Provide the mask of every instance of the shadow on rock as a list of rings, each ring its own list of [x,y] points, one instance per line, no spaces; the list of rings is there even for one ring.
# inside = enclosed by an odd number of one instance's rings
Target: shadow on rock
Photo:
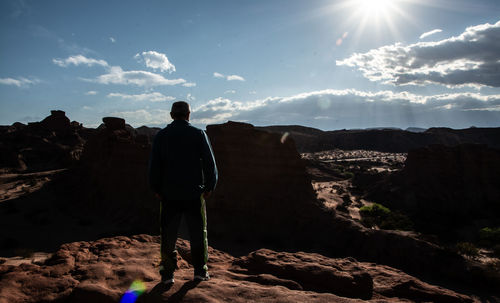
[[[184,297],[189,291],[197,286],[201,282],[192,280],[184,283],[181,288],[174,293],[169,296],[165,294],[167,292],[172,289],[173,284],[169,285],[165,285],[161,283],[159,283],[149,292],[140,297],[137,301],[138,303],[155,302],[181,302]]]

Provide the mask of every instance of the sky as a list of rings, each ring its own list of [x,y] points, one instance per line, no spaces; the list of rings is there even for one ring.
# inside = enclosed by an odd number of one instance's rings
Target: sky
[[[0,125],[40,121],[55,109],[63,110],[70,119],[89,127],[98,127],[105,116],[122,117],[135,128],[143,125],[161,127],[171,122],[169,114],[171,105],[176,100],[187,100],[192,107],[191,123],[202,128],[209,124],[239,121],[259,125],[302,125],[327,130],[384,127],[449,127],[453,128],[484,127],[500,127],[500,0],[280,0],[181,0],[143,1],[1,0],[0,5]]]

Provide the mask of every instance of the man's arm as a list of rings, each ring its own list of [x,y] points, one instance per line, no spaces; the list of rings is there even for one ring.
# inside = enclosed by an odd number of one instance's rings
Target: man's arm
[[[160,196],[161,190],[162,177],[161,172],[162,167],[161,154],[160,140],[158,134],[157,134],[153,140],[152,149],[149,161],[149,183],[151,188],[157,196]]]
[[[203,168],[204,181],[206,197],[208,197],[209,193],[213,191],[216,185],[218,178],[218,173],[212,149],[210,143],[209,139],[205,132],[201,130],[202,134],[202,151],[201,155]]]

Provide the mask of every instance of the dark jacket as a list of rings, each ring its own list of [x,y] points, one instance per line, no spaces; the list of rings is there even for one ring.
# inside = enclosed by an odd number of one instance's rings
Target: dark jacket
[[[149,165],[149,179],[151,187],[155,193],[160,194],[164,200],[188,200],[199,197],[204,192],[212,191],[215,187],[217,181],[218,175],[215,161],[208,137],[205,132],[189,124],[189,122],[184,120],[175,120],[157,133],[154,139],[152,149]]]

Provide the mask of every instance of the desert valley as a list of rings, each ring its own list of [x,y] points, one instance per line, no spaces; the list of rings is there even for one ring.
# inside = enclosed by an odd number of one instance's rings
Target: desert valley
[[[327,132],[298,126],[262,127],[236,122],[207,126],[220,174],[217,189],[207,203],[208,210],[211,280],[197,284],[191,281],[190,253],[185,229],[180,232],[177,283],[171,288],[164,290],[158,280],[159,244],[158,202],[147,186],[147,166],[152,138],[159,129],[144,127],[133,129],[123,119],[107,117],[97,129],[90,129],[68,119],[63,111],[54,111],[41,122],[1,126],[0,225],[0,302],[119,302],[133,281],[142,285],[137,302],[441,302],[498,302],[500,298],[500,220],[500,128],[434,129],[416,132],[391,129],[358,130]]]

